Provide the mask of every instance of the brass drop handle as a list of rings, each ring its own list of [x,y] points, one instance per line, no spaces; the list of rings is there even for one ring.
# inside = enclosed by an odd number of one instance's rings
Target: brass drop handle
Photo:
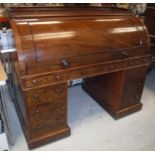
[[[140,62],[145,63],[146,63],[146,60],[143,60]]]
[[[34,111],[36,112],[34,113],[39,113],[41,111],[38,109]]]
[[[129,86],[125,86],[125,89],[128,90],[129,90]]]
[[[61,76],[59,75],[57,75],[55,76],[57,80],[60,80],[61,78]]]
[[[62,60],[62,65],[64,68],[68,68],[70,65],[70,63],[66,60]]]
[[[37,94],[33,95],[34,100],[35,99],[39,99],[39,95],[35,95]]]
[[[57,118],[56,121],[56,123],[61,123],[61,119]]]
[[[88,74],[87,73],[87,71],[86,70],[82,70],[81,74],[84,75]]]
[[[38,109],[36,109],[33,114],[36,114],[34,115],[39,114],[40,114],[40,110]]]
[[[135,98],[137,101],[139,99],[138,95],[136,95]]]
[[[126,51],[122,51],[122,55],[126,57],[130,56],[128,55],[130,54]]]
[[[131,61],[127,64],[132,65],[135,63],[132,61]]]
[[[115,66],[114,65],[110,65],[110,68],[111,70],[115,68]]]
[[[44,127],[42,126],[38,126],[32,130],[34,130],[34,132],[38,132],[44,129]]]
[[[32,83],[35,84],[37,83],[37,80],[33,79],[35,80],[32,80]]]
[[[64,91],[61,89],[56,89],[55,91],[57,95],[58,93],[58,95],[62,93]]]

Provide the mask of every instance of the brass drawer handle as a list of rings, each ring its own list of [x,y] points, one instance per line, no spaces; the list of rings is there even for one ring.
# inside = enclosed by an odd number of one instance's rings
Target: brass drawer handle
[[[128,55],[130,54],[126,51],[122,51],[122,55],[126,57],[130,56]]]
[[[32,114],[33,115],[37,115],[41,112],[39,111],[41,110],[37,109],[33,111]]]
[[[145,59],[140,62],[145,63],[146,63],[146,60]]]
[[[64,68],[68,68],[70,65],[70,63],[66,60],[62,60],[62,65]]]
[[[139,98],[138,94],[137,96],[136,94],[135,99],[138,100]]]
[[[114,65],[110,65],[110,68],[111,70],[115,68],[115,66]]]
[[[35,79],[33,80],[32,81],[33,84],[37,84],[38,81]]]
[[[132,61],[128,62],[128,65],[133,65],[134,63],[135,62]]]
[[[129,87],[127,86],[124,87],[126,88],[124,89],[129,90]]]
[[[82,70],[81,73],[82,75],[86,75],[87,73],[87,71],[86,70]]]
[[[61,93],[62,95],[63,90],[61,89],[57,89],[55,90],[56,94],[60,95]]]
[[[55,76],[57,80],[61,80],[61,76],[59,75],[57,75]]]
[[[35,109],[35,113],[40,113],[40,110],[38,108],[36,111]]]
[[[61,119],[57,118],[56,121],[56,123],[59,123],[57,124],[62,123]]]
[[[33,95],[33,99],[39,99],[39,95],[35,95],[37,94]]]
[[[44,130],[44,126],[39,126],[33,129],[34,132],[38,132]]]

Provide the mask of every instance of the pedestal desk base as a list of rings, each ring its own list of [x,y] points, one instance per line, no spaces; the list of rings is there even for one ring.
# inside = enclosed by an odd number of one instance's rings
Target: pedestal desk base
[[[139,67],[123,71],[119,71],[111,73],[104,75],[97,76],[90,78],[86,78],[83,83],[82,88],[96,101],[106,110],[116,119],[120,118],[124,116],[137,111],[141,109],[142,108],[142,104],[140,102],[141,97],[142,93],[142,89],[144,85],[145,78],[145,74],[143,74],[147,71],[147,67],[143,66],[145,67]]]

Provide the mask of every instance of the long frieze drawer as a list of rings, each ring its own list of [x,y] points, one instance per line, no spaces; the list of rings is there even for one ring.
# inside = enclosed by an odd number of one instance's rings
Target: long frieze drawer
[[[59,66],[66,68],[78,67],[84,65],[88,65],[96,63],[100,63],[110,61],[120,60],[129,59],[134,57],[138,57],[139,56],[148,54],[147,51],[148,53],[147,49],[141,48],[137,48],[133,49],[119,50],[108,51],[100,52],[93,53],[93,54],[88,52],[87,54],[83,55],[77,55],[65,57],[61,58],[60,63],[59,61]],[[56,62],[55,64],[52,65],[56,65]],[[54,59],[53,62],[54,64]]]
[[[29,88],[38,86],[50,84],[63,82],[67,80],[68,78],[66,73],[52,73],[54,74],[46,75],[42,76],[33,78],[28,78],[28,81],[27,79],[23,80],[24,89],[25,88]]]
[[[65,99],[67,92],[67,83],[63,84],[60,84],[47,87],[40,88],[38,89],[34,89],[26,91],[25,92],[26,102],[28,106],[43,104],[47,104],[55,99],[62,97],[64,97]]]
[[[137,66],[142,65],[148,65],[150,60],[150,57],[143,57],[141,58],[131,59],[124,61],[110,62],[112,63],[101,64],[94,66],[84,68],[75,70],[69,72],[69,78],[72,79],[84,77],[87,77],[101,74],[105,73],[112,72],[123,69]]]
[[[31,123],[40,122],[40,123],[54,118],[59,115],[67,113],[67,109],[66,102],[67,102],[66,98],[62,98],[64,97],[57,99],[47,102],[45,104],[30,106],[28,112],[29,110],[29,119]]]
[[[101,51],[93,53],[88,51],[88,52],[84,54],[81,52],[79,53],[78,51],[77,53],[71,52],[69,53],[74,53],[69,56],[63,55],[65,56],[52,57],[52,59],[50,60],[45,61],[36,63],[28,63],[26,64],[27,68],[27,73],[30,74],[35,74],[39,72],[45,72],[61,70],[66,69],[70,69],[79,68],[87,65],[91,65],[93,64],[106,62],[111,61],[123,60],[135,58],[143,55],[144,56],[148,55],[149,54],[147,49],[138,47],[139,48],[121,50],[117,50]],[[26,86],[29,87],[33,86],[33,84],[31,81],[30,83],[26,83]],[[35,84],[37,85],[36,82]],[[45,67],[42,67],[43,66]]]

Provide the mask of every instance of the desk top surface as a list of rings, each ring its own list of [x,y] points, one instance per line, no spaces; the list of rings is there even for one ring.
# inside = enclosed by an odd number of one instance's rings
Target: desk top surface
[[[1,62],[0,63],[0,83],[2,81],[6,81],[7,79],[7,77]]]

